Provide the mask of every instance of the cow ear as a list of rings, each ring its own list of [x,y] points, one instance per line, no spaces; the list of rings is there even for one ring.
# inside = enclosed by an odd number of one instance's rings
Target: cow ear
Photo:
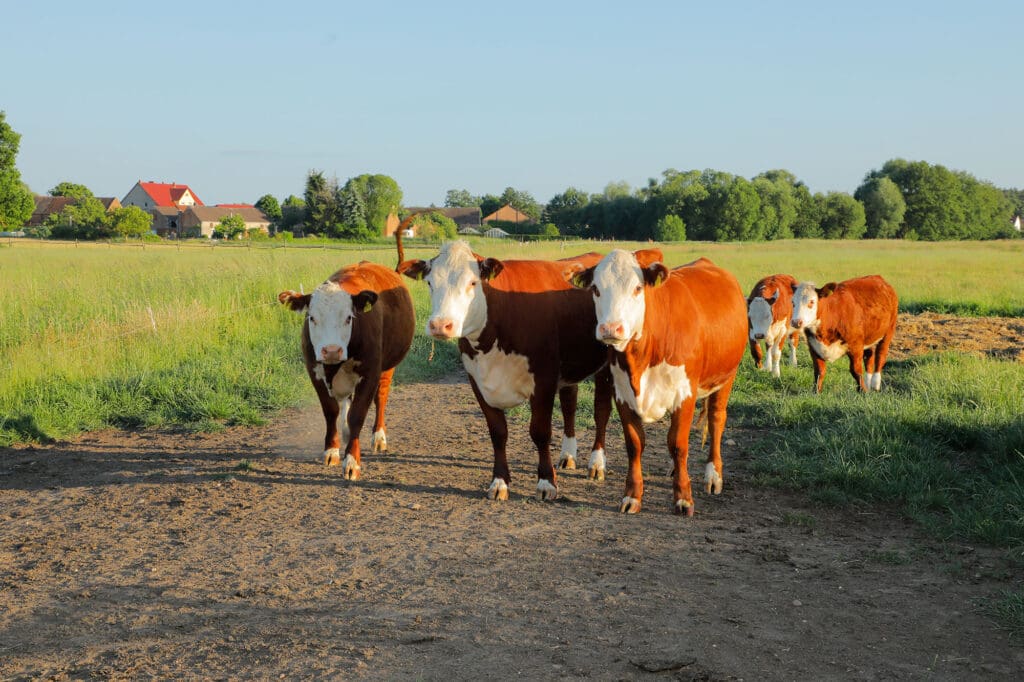
[[[301,312],[307,309],[311,298],[311,294],[302,294],[289,290],[281,292],[278,296],[278,301],[292,310],[297,312]]]
[[[653,262],[646,267],[642,269],[645,283],[650,286],[655,287],[660,285],[668,278],[669,270],[662,262]]]
[[[574,288],[583,289],[589,288],[593,284],[594,267],[587,268],[577,261],[566,265],[563,271],[563,276]]]
[[[825,285],[820,289],[816,290],[819,298],[824,298],[832,294],[836,290],[837,286],[837,282],[830,282]]]
[[[401,262],[396,268],[396,272],[415,280],[422,280],[430,271],[430,264],[426,261],[418,259]]]
[[[365,290],[353,296],[353,310],[361,312],[369,312],[378,299],[378,295],[376,292],[369,290]]]
[[[480,278],[483,280],[490,280],[497,276],[502,270],[504,266],[500,260],[493,258],[487,258],[479,261]]]
[[[641,269],[645,269],[653,263],[659,263],[663,261],[663,253],[658,249],[643,249],[634,252],[634,256]]]

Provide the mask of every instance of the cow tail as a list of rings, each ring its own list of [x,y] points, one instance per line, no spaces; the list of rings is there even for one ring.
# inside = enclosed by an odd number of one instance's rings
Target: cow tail
[[[404,251],[402,241],[402,233],[404,229],[408,227],[416,216],[428,212],[426,211],[419,211],[411,214],[399,223],[395,231],[398,261],[396,265],[396,273],[399,265],[405,261]]]

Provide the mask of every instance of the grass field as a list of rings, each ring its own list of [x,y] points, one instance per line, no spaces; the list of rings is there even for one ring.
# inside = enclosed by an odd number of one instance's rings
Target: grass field
[[[275,295],[286,288],[309,291],[341,265],[363,259],[394,265],[394,249],[273,248],[78,245],[5,241],[0,244],[0,272],[5,294],[0,300],[0,445],[57,439],[97,428],[167,426],[210,431],[231,424],[260,424],[277,410],[312,399],[299,354],[300,317],[277,304]],[[757,476],[762,483],[803,490],[822,503],[850,507],[893,504],[942,535],[992,543],[1024,559],[1024,364],[952,355],[928,356],[889,364],[884,393],[861,397],[852,390],[843,359],[833,367],[821,396],[810,394],[811,370],[803,352],[800,368],[784,367],[781,380],[753,370],[745,358],[730,407],[732,423],[761,430],[764,436],[755,446]],[[677,265],[704,254],[736,274],[745,291],[766,273],[785,272],[821,283],[863,274],[881,273],[896,287],[904,311],[932,310],[967,315],[1024,316],[1024,278],[1019,277],[1024,241],[953,243],[791,241],[765,244],[676,244],[663,247],[667,264]],[[410,282],[418,318],[413,350],[397,372],[397,382],[427,380],[450,372],[459,363],[453,344],[432,344],[421,332],[429,307],[425,284]],[[556,258],[590,250],[605,252],[618,245],[606,243],[532,244],[475,242],[478,253],[506,258]],[[1012,592],[996,607],[1017,615],[1024,592]],[[430,257],[437,248],[408,246],[407,257]],[[1009,627],[1022,628],[1020,616]]]

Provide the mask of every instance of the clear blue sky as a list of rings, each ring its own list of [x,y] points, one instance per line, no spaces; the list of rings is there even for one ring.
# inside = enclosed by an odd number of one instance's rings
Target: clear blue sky
[[[499,194],[508,186],[527,191],[542,203],[571,186],[593,193],[618,180],[637,188],[666,169],[712,168],[749,177],[771,168],[786,168],[816,191],[854,191],[866,172],[895,157],[943,164],[1003,187],[1024,187],[1024,2],[867,1],[854,3],[800,2],[567,1],[471,2],[65,2],[47,2],[45,17],[37,2],[6,3],[0,46],[0,107],[22,139],[16,164],[31,189],[42,194],[63,180],[85,184],[97,195],[123,197],[138,179],[188,183],[206,203],[252,202],[264,194],[301,196],[307,171],[314,168],[342,180],[367,172],[391,175],[403,188],[405,205],[443,204],[447,189]]]

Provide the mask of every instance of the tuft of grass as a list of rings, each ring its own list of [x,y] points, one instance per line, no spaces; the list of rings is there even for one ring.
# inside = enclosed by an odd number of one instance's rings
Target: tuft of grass
[[[255,471],[256,467],[254,463],[247,459],[242,459],[234,468],[235,470],[240,471]]]
[[[988,614],[995,620],[999,627],[1009,632],[1012,637],[1019,640],[1024,640],[1024,589],[1008,590],[1001,593],[998,598],[990,602],[987,609]]]

